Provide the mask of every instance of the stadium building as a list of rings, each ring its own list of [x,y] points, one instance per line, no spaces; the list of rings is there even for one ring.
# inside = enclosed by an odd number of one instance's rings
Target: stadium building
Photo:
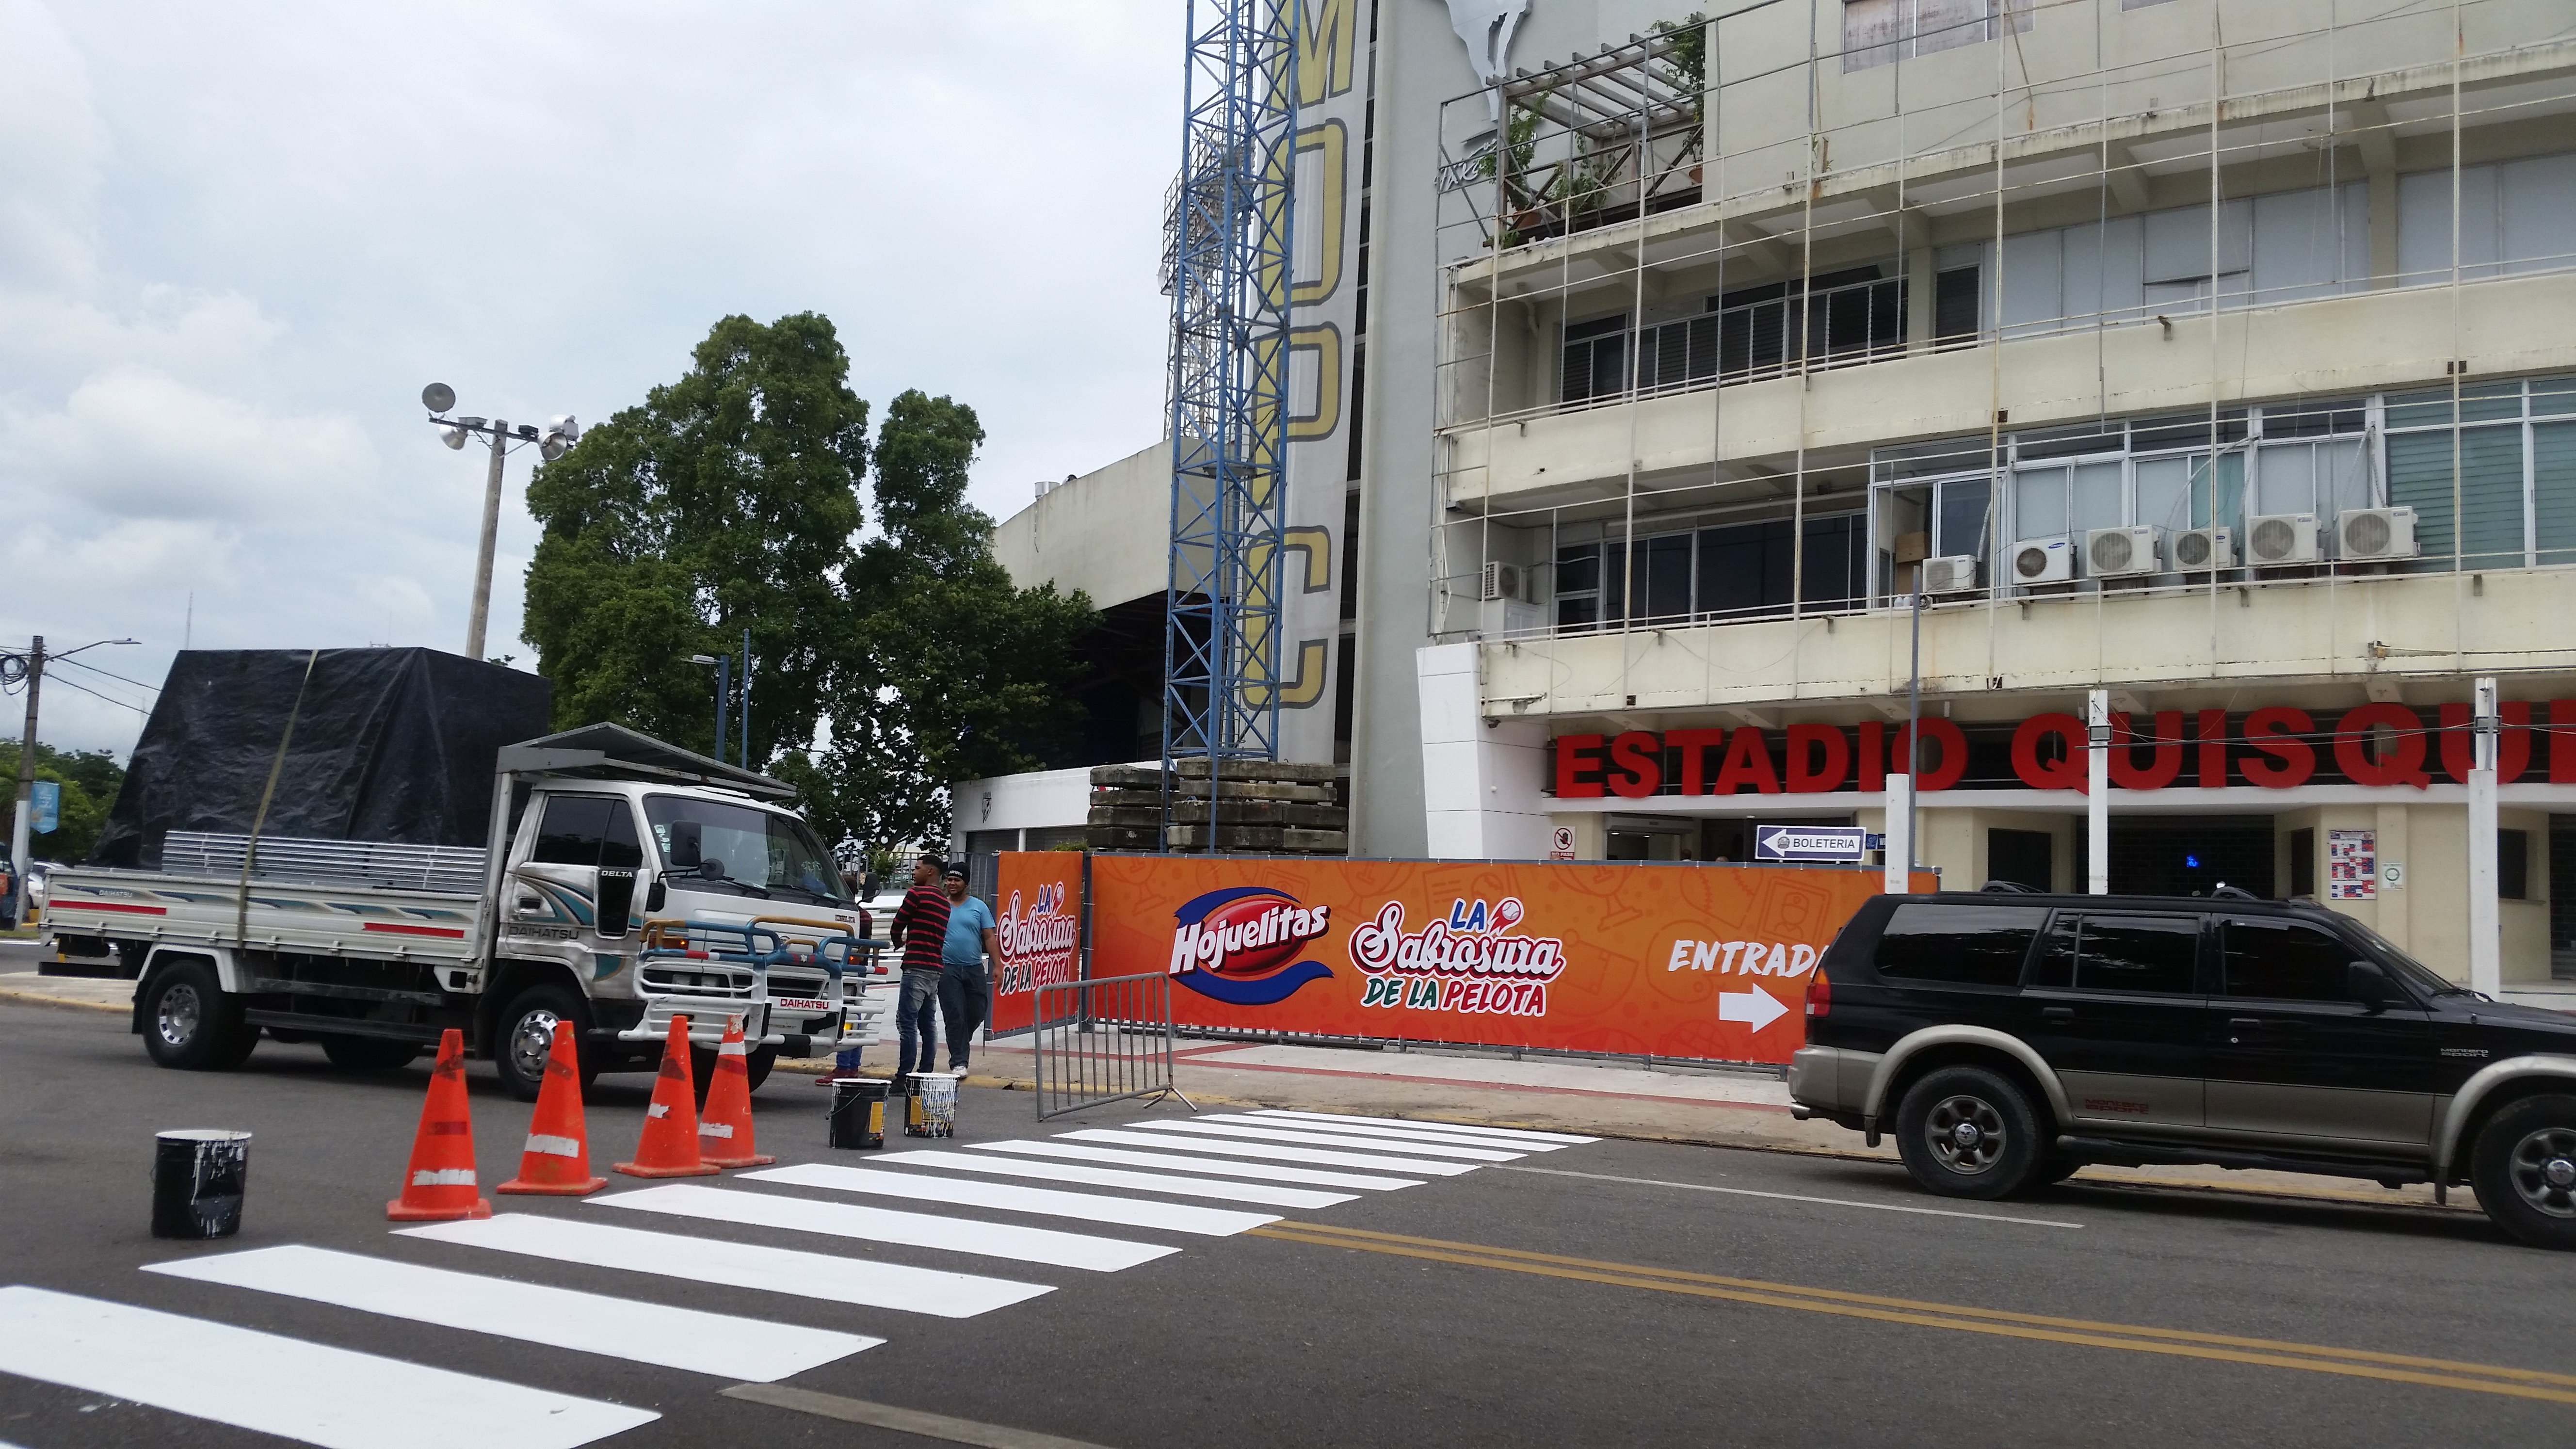
[[[2313,896],[2467,980],[2476,919],[2505,990],[2544,996],[2576,951],[2576,557],[2576,23],[2550,0],[1775,0],[1705,19],[1641,0],[1304,0],[1286,591],[1294,607],[1279,661],[1284,755],[1345,765],[1354,855],[1748,861],[1762,825],[1845,826],[1892,837],[1948,883]],[[1085,752],[1065,770],[957,786],[958,848],[978,852],[1063,839],[1083,821],[1084,766],[1157,753],[1171,448],[1160,444],[1046,490],[995,539],[1015,576],[1086,589],[1103,607]],[[2494,680],[2494,801],[2473,800],[2478,682]],[[2108,738],[2105,847],[2088,826],[2096,739]]]

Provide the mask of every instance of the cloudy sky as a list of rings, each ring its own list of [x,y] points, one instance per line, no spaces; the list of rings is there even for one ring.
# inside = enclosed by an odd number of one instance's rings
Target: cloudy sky
[[[43,693],[46,742],[125,752],[183,635],[200,647],[462,646],[484,466],[439,446],[416,401],[428,380],[454,385],[460,412],[540,422],[556,412],[603,419],[684,370],[691,347],[722,314],[827,313],[853,357],[853,388],[876,405],[912,386],[975,405],[990,436],[972,496],[998,518],[1027,503],[1034,480],[1094,468],[1159,437],[1165,315],[1155,278],[1161,198],[1178,155],[1178,0],[783,0],[735,4],[549,3],[175,5],[134,0],[0,1],[0,641],[140,639],[80,656],[143,687],[64,665]],[[488,652],[520,654],[521,574],[537,536],[520,496],[532,457],[512,457]]]

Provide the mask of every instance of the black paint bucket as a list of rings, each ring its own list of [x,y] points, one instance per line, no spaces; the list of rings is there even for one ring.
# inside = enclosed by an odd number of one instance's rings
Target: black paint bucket
[[[885,1143],[885,1119],[889,1083],[876,1079],[840,1078],[832,1083],[828,1123],[830,1147],[845,1149],[881,1149]]]
[[[239,1231],[246,1183],[249,1132],[220,1129],[179,1129],[156,1134],[151,1233],[161,1238],[207,1239],[231,1236]]]

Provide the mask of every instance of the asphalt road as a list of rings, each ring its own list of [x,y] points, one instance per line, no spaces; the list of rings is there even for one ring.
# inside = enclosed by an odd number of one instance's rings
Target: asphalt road
[[[756,1096],[761,1145],[783,1163],[859,1164],[926,1193],[1081,1192],[1112,1214],[1157,1216],[1173,1205],[1280,1217],[1249,1232],[1100,1223],[1009,1207],[890,1198],[738,1175],[688,1183],[690,1211],[818,1214],[798,1226],[760,1226],[602,1205],[657,1185],[613,1177],[589,1200],[499,1198],[503,1222],[668,1234],[651,1273],[395,1234],[382,1208],[397,1188],[426,1082],[424,1065],[374,1078],[330,1071],[317,1049],[265,1043],[241,1072],[203,1075],[154,1069],[122,1020],[103,1012],[0,1005],[0,1441],[32,1448],[275,1445],[274,1438],[135,1401],[213,1393],[219,1417],[267,1413],[294,1391],[328,1399],[355,1424],[350,1443],[498,1394],[493,1427],[457,1449],[577,1442],[579,1425],[659,1416],[596,1441],[617,1445],[921,1445],[942,1441],[829,1416],[886,1404],[1003,1429],[948,1430],[993,1445],[2503,1445],[2576,1441],[2576,1352],[2559,1295],[2576,1281],[2576,1260],[2510,1245],[2471,1215],[2094,1186],[1994,1206],[1932,1200],[1872,1163],[1608,1140],[1572,1145],[1382,1129],[1385,1155],[1439,1151],[1464,1173],[1434,1174],[1218,1153],[1278,1149],[1282,1136],[1220,1136],[1135,1125],[1190,1120],[1177,1105],[1034,1122],[1025,1094],[970,1091],[959,1142],[835,1153],[823,1141],[822,1092],[783,1073]],[[254,1131],[245,1230],[216,1242],[158,1242],[147,1233],[151,1134],[190,1125]],[[698,1356],[777,1324],[884,1341],[840,1356],[811,1342],[764,1349],[801,1407],[731,1397],[740,1368],[656,1367],[630,1355]],[[728,1243],[831,1255],[803,1289],[885,1300],[875,1305],[721,1285],[684,1276]],[[943,1150],[1039,1172],[1165,1169],[975,1143],[1195,1159],[1161,1189],[894,1165],[909,1150]],[[316,1300],[361,1288],[373,1264],[416,1265],[466,1277],[420,1299],[434,1324]],[[1219,1193],[1249,1171],[1334,1172],[1419,1184],[1373,1187],[1255,1182],[1348,1200],[1292,1206],[1181,1196],[1172,1181]],[[508,1177],[528,1115],[476,1064],[472,1092],[483,1181]],[[641,1126],[649,1077],[604,1078],[590,1110],[594,1170],[627,1155]],[[619,1309],[607,1353],[561,1346],[577,1312],[513,1300],[513,1283],[589,1292],[646,1306]],[[936,1247],[812,1230],[829,1213],[809,1205],[910,1212],[904,1232]],[[108,1344],[79,1341],[84,1312],[24,1286],[193,1320],[109,1320]],[[238,1276],[245,1264],[285,1276],[288,1292],[140,1271],[151,1264]],[[206,1367],[234,1328],[276,1334],[229,1377]],[[1030,1262],[1029,1253],[1175,1251],[1128,1267]],[[758,1322],[672,1331],[651,1316],[676,1306]],[[887,1264],[969,1275],[921,1289],[885,1287]],[[471,1376],[413,1402],[410,1364]],[[168,1363],[136,1363],[138,1334],[176,1333]],[[1234,1132],[1316,1131],[1301,1120],[1205,1122]],[[995,1280],[1052,1290],[991,1307]],[[1153,1139],[1149,1147],[1062,1134],[1109,1128]],[[298,1246],[364,1256],[235,1255]],[[537,1343],[462,1324],[479,1312]],[[1013,1239],[1014,1226],[1077,1235],[1072,1241]],[[323,1346],[395,1362],[321,1361]],[[101,1374],[174,1387],[100,1389]]]

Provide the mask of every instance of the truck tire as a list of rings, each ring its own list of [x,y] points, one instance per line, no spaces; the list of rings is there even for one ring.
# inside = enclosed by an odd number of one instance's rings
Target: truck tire
[[[580,997],[559,983],[546,982],[524,989],[505,1006],[496,1023],[496,1035],[491,1054],[503,1085],[521,1101],[535,1101],[541,1088],[556,1026],[567,1022],[574,1028],[577,1044],[590,1019]],[[589,1050],[581,1051],[581,1086],[586,1093],[596,1076]]]
[[[157,1065],[178,1070],[228,1070],[243,1063],[256,1045],[259,1033],[242,1022],[243,1003],[222,991],[212,968],[200,961],[186,960],[164,968],[151,979],[143,1006],[143,1034],[148,1054]]]
[[[2002,1073],[1981,1067],[1961,1065],[1935,1069],[1916,1081],[1904,1094],[1894,1120],[1897,1145],[1908,1172],[1920,1186],[1944,1196],[1996,1201],[2022,1190],[2042,1168],[2041,1119],[2023,1090]]]
[[[2522,1098],[2498,1110],[2476,1137],[2470,1175],[2481,1207],[2498,1226],[2527,1245],[2558,1250],[2576,1250],[2576,1096],[2552,1094]]]
[[[389,1071],[406,1065],[417,1057],[423,1047],[420,1043],[381,1037],[327,1034],[318,1037],[326,1057],[335,1069],[353,1072],[374,1072]]]
[[[756,1092],[770,1074],[779,1054],[778,1047],[765,1047],[750,1052],[746,1061],[748,1088]]]

